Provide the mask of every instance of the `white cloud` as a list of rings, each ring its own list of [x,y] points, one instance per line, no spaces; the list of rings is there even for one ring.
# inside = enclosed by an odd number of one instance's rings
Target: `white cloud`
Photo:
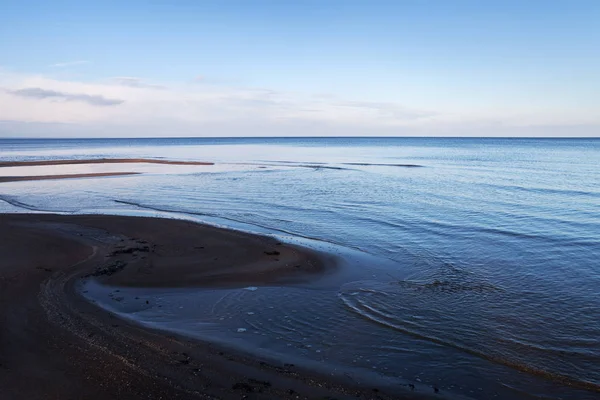
[[[53,90],[48,90],[34,87],[32,88],[28,88],[6,91],[10,94],[23,97],[37,99],[45,99],[69,101],[80,101],[95,106],[110,106],[122,104],[124,100],[107,98],[100,95],[93,95],[74,93],[66,93]]]
[[[113,77],[108,80],[113,83],[118,85],[131,87],[136,88],[142,88],[162,90],[167,88],[161,85],[147,83],[143,81],[143,79],[135,77]]]
[[[0,70],[0,119],[0,136],[62,136],[176,136],[365,135],[477,135],[481,136],[497,134],[510,135],[511,130],[521,134],[529,129],[539,135],[541,125],[550,132],[553,126],[588,127],[600,126],[600,113],[571,111],[527,113],[517,110],[457,111],[421,109],[391,102],[372,102],[338,98],[333,95],[305,95],[271,90],[221,86],[199,83],[164,86],[146,82],[137,77],[118,77],[96,82],[52,79],[44,76],[4,73]]]

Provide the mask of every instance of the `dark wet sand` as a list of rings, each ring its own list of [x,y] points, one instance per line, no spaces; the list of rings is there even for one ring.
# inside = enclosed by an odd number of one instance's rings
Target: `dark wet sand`
[[[0,214],[0,398],[4,399],[269,399],[273,398],[356,399],[418,398],[409,388],[396,393],[363,386],[351,379],[321,376],[287,363],[267,361],[234,352],[212,344],[142,327],[118,318],[84,299],[74,288],[79,277],[92,275],[112,285],[157,287],[266,285],[308,280],[329,270],[328,262],[308,250],[278,243],[273,239],[176,220],[114,216],[77,216]]]
[[[25,161],[8,161],[0,162],[0,167],[36,166],[68,165],[89,164],[135,163],[169,164],[170,165],[215,165],[211,162],[187,161],[179,161],[159,159],[133,158],[117,159],[119,158],[103,158],[101,159],[77,159],[55,160]]]
[[[44,180],[63,179],[82,178],[105,177],[116,176],[133,175],[140,174],[136,172],[112,172],[110,173],[101,173],[73,174],[51,175],[25,176],[0,176],[0,183],[7,182],[23,181]]]

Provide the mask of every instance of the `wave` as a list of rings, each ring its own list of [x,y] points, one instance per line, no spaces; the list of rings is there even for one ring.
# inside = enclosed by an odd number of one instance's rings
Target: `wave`
[[[174,210],[144,205],[143,204],[124,200],[113,199],[114,202],[119,203],[160,212],[175,213],[209,217],[254,226],[268,230],[299,238],[307,239],[318,242],[332,244],[332,245],[341,246],[363,252],[365,251],[358,247],[343,245],[334,241],[304,235],[283,229],[244,220],[227,217],[214,213],[208,213],[196,212],[181,210]]]
[[[309,162],[287,161],[280,160],[274,161],[262,160],[261,162],[267,163],[264,165],[273,165],[284,164],[293,166],[298,167],[315,168],[338,169],[342,170],[345,169],[349,169],[351,168],[346,168],[328,165],[327,163],[319,162]],[[416,164],[388,163],[377,163],[355,162],[338,163],[342,165],[359,166],[386,166],[391,167],[414,168],[420,168],[425,166]],[[273,162],[278,164],[272,164]]]
[[[280,164],[284,164],[290,167],[304,168],[308,168],[317,170],[321,169],[340,170],[352,170],[354,169],[328,165],[326,163],[314,162],[305,163],[307,162],[282,161],[278,161],[270,162],[268,161],[260,164],[248,163],[242,163],[245,165],[250,165],[273,166],[283,166]]]
[[[540,187],[528,186],[528,187],[517,185],[504,184],[496,183],[480,183],[480,185],[499,189],[503,189],[513,191],[519,191],[531,193],[547,194],[551,194],[562,195],[572,197],[589,197],[596,199],[600,197],[600,192],[589,191],[569,189],[558,188]]]
[[[500,354],[495,354],[489,349],[472,347],[451,338],[437,335],[430,331],[427,331],[420,321],[400,320],[393,314],[370,304],[358,296],[362,290],[346,293],[340,292],[338,296],[346,307],[352,312],[369,321],[407,335],[440,345],[450,347],[471,355],[527,373],[577,388],[596,392],[600,392],[600,382],[580,378],[534,366],[526,363],[508,358]],[[440,287],[436,284],[430,284],[429,288]]]
[[[427,226],[436,229],[436,233],[448,235],[452,235],[457,232],[474,234],[483,233],[521,239],[539,240],[551,243],[578,245],[586,246],[591,245],[595,245],[597,241],[590,239],[575,238],[564,235],[560,236],[556,234],[552,236],[539,233],[530,233],[496,227],[488,227],[479,225],[461,225],[449,222],[444,222],[429,220],[424,220],[419,223],[423,226]],[[556,222],[554,219],[552,222]]]
[[[448,280],[440,280],[436,279],[431,282],[420,283],[405,280],[397,282],[398,285],[408,288],[419,290],[426,290],[440,292],[456,293],[458,292],[469,291],[481,293],[499,291],[503,290],[489,283],[483,282],[478,283],[476,282],[455,282]]]
[[[297,164],[296,167],[307,168],[309,168],[317,170],[322,169],[341,170],[351,170],[350,168],[346,168],[333,166],[329,166],[317,164]]]
[[[0,201],[3,201],[15,207],[31,211],[46,211],[33,206],[29,205],[16,200],[9,197],[4,196],[0,196]]]
[[[349,162],[347,163],[341,163],[344,165],[366,166],[388,166],[393,167],[414,168],[419,168],[424,167],[423,165],[415,164],[404,164],[382,163],[363,163],[353,162]]]

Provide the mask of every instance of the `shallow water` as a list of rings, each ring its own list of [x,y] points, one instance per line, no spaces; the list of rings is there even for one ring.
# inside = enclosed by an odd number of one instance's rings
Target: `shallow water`
[[[355,379],[381,380],[387,385],[414,383],[424,392],[434,386],[446,397],[461,395],[476,398],[598,398],[600,383],[600,147],[600,140],[592,139],[337,139],[173,139],[30,141],[0,140],[0,159],[17,160],[104,157],[157,157],[218,162],[215,167],[138,166],[143,175],[75,180],[2,183],[0,189],[0,212],[47,211],[141,214],[169,212],[172,217],[185,217],[261,233],[275,234],[338,254],[343,265],[342,272],[315,287],[269,288],[229,290],[120,292],[124,300],[116,303],[110,296],[111,288],[91,290],[102,303],[142,322],[204,338],[218,338],[252,351],[347,372]],[[135,297],[156,299],[150,306],[136,305]]]

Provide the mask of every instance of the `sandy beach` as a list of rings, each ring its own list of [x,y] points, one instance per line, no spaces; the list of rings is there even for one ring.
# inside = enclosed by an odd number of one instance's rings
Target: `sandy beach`
[[[118,318],[86,300],[74,289],[79,278],[92,276],[104,283],[117,286],[156,287],[237,287],[249,285],[281,285],[288,282],[309,281],[335,267],[309,250],[280,243],[273,239],[183,221],[141,217],[33,215],[1,214],[0,219],[0,299],[0,384],[3,399],[161,399],[214,398],[229,399],[252,398],[260,399],[275,398],[403,398],[404,394],[385,393],[378,388],[362,387],[351,381],[316,375],[286,362],[274,363],[234,352],[215,345],[141,327]]]

